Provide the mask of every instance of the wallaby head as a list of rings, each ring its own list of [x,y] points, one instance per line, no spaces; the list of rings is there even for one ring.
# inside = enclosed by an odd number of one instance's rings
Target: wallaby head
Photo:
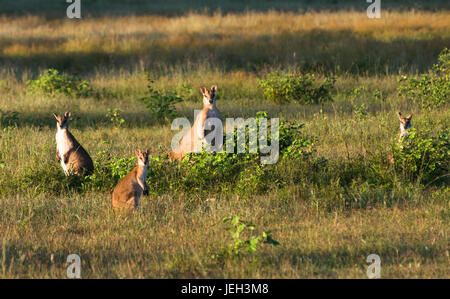
[[[63,116],[58,115],[54,113],[53,114],[57,121],[57,128],[62,129],[67,129],[68,127],[69,121],[71,114],[68,110]]]
[[[210,106],[215,104],[216,98],[216,92],[217,88],[214,84],[209,92],[205,87],[201,87],[201,91],[203,96],[203,102],[204,106]]]
[[[398,112],[398,116],[400,121],[400,134],[398,140],[400,142],[403,136],[407,135],[407,131],[411,126],[412,113],[406,117],[403,117],[401,113],[402,112]]]
[[[135,149],[135,154],[137,155],[138,161],[138,165],[145,166],[149,165],[148,164],[148,157],[150,153],[150,149],[146,149],[145,153],[138,149]]]
[[[400,122],[400,128],[401,132],[408,130],[411,126],[411,124],[412,114],[408,115],[407,117],[403,117],[401,112],[398,112],[398,114]]]

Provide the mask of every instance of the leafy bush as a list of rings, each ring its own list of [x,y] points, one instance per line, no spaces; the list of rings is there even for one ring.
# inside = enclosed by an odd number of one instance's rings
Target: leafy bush
[[[431,129],[426,129],[419,132],[413,127],[404,138],[401,143],[396,144],[393,149],[393,156],[395,169],[404,175],[408,179],[425,183],[430,183],[436,181],[444,175],[448,175],[450,160],[450,150],[449,135],[450,131],[448,128],[440,132],[438,132],[436,136],[432,136]]]
[[[250,198],[257,194],[261,194],[267,191],[270,187],[270,183],[273,179],[271,173],[272,169],[261,165],[257,165],[252,168],[246,168],[241,172],[238,180],[236,186],[236,193],[244,197]]]
[[[137,99],[145,104],[150,113],[157,121],[164,122],[168,121],[178,116],[177,109],[176,111],[175,105],[183,100],[173,89],[165,93],[163,93],[153,88],[152,85],[155,82],[149,78],[148,80],[149,82],[147,87],[148,89],[148,95]]]
[[[59,165],[55,163],[56,164],[47,164],[38,169],[34,168],[27,169],[23,177],[17,183],[17,188],[22,188],[28,192],[32,190],[36,192],[41,192],[55,194],[62,194],[68,191],[81,191],[81,184],[84,178],[81,178],[76,175],[65,176],[64,173]]]
[[[257,194],[266,191],[269,186],[272,182],[278,182],[278,180],[271,180],[270,171],[274,169],[273,165],[261,166],[260,161],[261,153],[249,153],[249,142],[246,142],[246,148],[244,153],[231,153],[223,152],[219,153],[203,151],[200,153],[192,153],[186,154],[187,158],[183,159],[181,170],[184,188],[192,188],[197,191],[201,188],[224,192],[237,186],[236,192],[242,195],[249,195],[249,190],[253,190]],[[302,134],[300,130],[304,125],[297,122],[289,122],[281,121],[279,125],[279,146],[280,160],[287,160],[291,159],[302,160],[306,160],[311,156],[315,149],[315,140]],[[255,118],[258,125],[261,118],[268,117],[266,112],[258,112]],[[236,150],[237,134],[237,129],[235,129],[235,148]],[[272,141],[269,133],[267,142],[271,145]],[[247,175],[254,170],[256,172],[249,176]],[[247,128],[247,134],[250,129]]]
[[[19,113],[15,111],[4,111],[0,109],[0,127],[7,127],[16,125],[18,122],[18,117]]]
[[[34,80],[28,80],[26,84],[27,84],[28,92],[34,94],[46,94],[51,95],[62,94],[74,97],[86,97],[92,95],[93,91],[89,84],[90,82],[82,80],[76,76],[65,74],[60,74],[58,70],[54,69],[48,69],[43,73],[39,75],[38,79]]]
[[[438,62],[428,74],[422,74],[419,79],[402,76],[398,81],[402,83],[398,89],[399,95],[410,98],[415,102],[419,104],[424,108],[438,108],[449,102],[450,98],[450,51],[446,48],[439,54]]]
[[[83,182],[83,189],[88,190],[113,191],[112,190],[121,178],[122,178],[133,169],[136,165],[136,157],[134,156],[127,158],[121,158],[113,157],[105,151],[100,151],[97,155],[96,159],[94,159],[94,173],[86,177],[85,182]]]
[[[254,154],[232,154],[224,152],[218,153],[210,153],[203,151],[200,153],[191,153],[187,155],[187,159],[182,160],[182,179],[183,188],[194,191],[199,191],[205,189],[222,192],[230,190],[232,186],[234,186],[241,171],[251,164],[256,164],[256,160],[257,156]]]
[[[261,88],[263,88],[266,98],[277,103],[283,103],[294,102],[306,105],[315,104],[319,104],[332,101],[331,92],[334,87],[335,79],[333,78],[326,78],[322,83],[317,83],[314,75],[312,74],[301,75],[293,74],[283,76],[276,73],[270,73],[263,79],[259,79],[258,81]]]

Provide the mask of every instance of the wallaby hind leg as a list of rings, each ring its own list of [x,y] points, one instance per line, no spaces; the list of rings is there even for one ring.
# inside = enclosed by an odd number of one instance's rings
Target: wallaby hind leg
[[[128,200],[127,199],[126,206],[129,208],[137,208],[138,204],[139,206],[139,200],[135,197],[133,197]]]

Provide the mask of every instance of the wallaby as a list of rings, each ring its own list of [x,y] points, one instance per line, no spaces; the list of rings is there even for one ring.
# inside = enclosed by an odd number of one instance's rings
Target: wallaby
[[[146,181],[147,174],[148,170],[148,158],[150,151],[148,148],[144,153],[137,149],[136,148],[135,152],[137,156],[138,160],[138,165],[129,173],[123,178],[122,178],[114,189],[112,197],[112,204],[114,209],[123,208],[137,208],[139,204],[142,194],[148,192],[148,187]]]
[[[398,114],[400,122],[400,134],[398,140],[398,142],[401,142],[402,138],[408,134],[407,131],[411,126],[411,124],[412,114],[411,114],[405,118],[406,117],[403,117],[401,112],[398,112]]]
[[[403,117],[401,112],[398,112],[398,116],[400,121],[400,134],[397,140],[399,143],[402,142],[403,137],[409,134],[407,131],[411,126],[412,113],[406,117]],[[390,164],[393,164],[394,163],[394,159],[391,154],[388,154],[388,160]],[[403,145],[400,145],[400,148],[403,148]]]
[[[66,176],[73,173],[81,176],[93,174],[94,169],[93,162],[91,158],[84,148],[83,148],[69,131],[68,126],[71,115],[71,112],[66,112],[63,117],[56,114],[53,114],[57,121],[57,126],[56,141],[57,145],[56,150],[56,156],[58,161],[60,162]]]
[[[201,87],[200,90],[203,96],[203,107],[196,117],[193,125],[187,133],[182,138],[178,148],[171,152],[169,156],[172,159],[181,160],[186,152],[198,152],[202,150],[203,143],[205,143],[205,137],[215,129],[214,125],[212,125],[210,130],[205,130],[205,123],[212,118],[216,118],[222,121],[222,116],[216,105],[216,94],[217,88],[214,84],[209,92],[205,87]],[[216,141],[215,139],[210,142],[214,145]]]

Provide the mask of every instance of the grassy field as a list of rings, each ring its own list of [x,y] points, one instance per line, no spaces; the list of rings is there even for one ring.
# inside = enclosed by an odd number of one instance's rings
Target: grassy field
[[[203,10],[204,2],[194,0],[189,13],[169,1],[151,16],[154,6],[148,4],[142,11],[132,5],[127,16],[115,0],[109,13],[95,15],[102,0],[90,7],[93,16],[71,21],[58,15],[59,7],[37,11],[21,0],[7,6],[0,22],[0,278],[66,278],[66,257],[73,253],[80,254],[83,278],[367,278],[367,255],[380,255],[382,278],[450,278],[449,236],[450,202],[448,179],[427,182],[411,179],[386,161],[399,134],[397,111],[413,114],[412,125],[418,132],[431,128],[431,134],[448,129],[450,116],[448,101],[438,109],[425,109],[412,100],[398,95],[399,76],[415,77],[430,70],[443,49],[450,46],[450,14],[445,1],[419,2],[411,10],[395,1],[379,20],[368,19],[364,9],[349,9],[348,3],[332,6],[316,4],[311,12],[303,2],[287,1],[265,3],[254,10],[254,2],[225,1],[221,11]],[[160,92],[177,91],[185,98],[176,107],[179,114],[193,120],[193,110],[201,108],[200,86],[218,85],[217,107],[227,117],[252,117],[259,111],[268,111],[268,116],[303,123],[302,133],[314,139],[314,150],[307,160],[284,160],[268,168],[254,166],[232,174],[216,175],[213,169],[197,169],[168,162],[164,155],[175,132],[170,130],[170,122],[157,122],[137,99],[147,94],[147,75],[155,80],[154,85]],[[133,157],[134,148],[153,147],[148,182],[151,194],[143,197],[140,208],[132,215],[116,215],[111,208],[111,194],[116,178],[100,177],[94,182],[66,178],[55,158],[55,120],[51,114],[67,111],[72,111],[71,131],[100,167],[112,159]],[[283,74],[298,71],[315,74],[319,79],[334,76],[336,81],[332,102],[319,105],[277,104],[265,98],[257,80],[273,70]],[[26,82],[51,67],[88,81],[97,94],[83,97],[29,93]],[[222,221],[223,217],[238,216],[255,224],[254,236],[268,230],[279,245],[260,244],[255,252],[223,254],[234,241]],[[124,122],[121,126],[109,120],[108,109],[118,109]],[[124,165],[124,172],[135,165],[135,160]],[[15,111],[18,116],[7,119]]]

